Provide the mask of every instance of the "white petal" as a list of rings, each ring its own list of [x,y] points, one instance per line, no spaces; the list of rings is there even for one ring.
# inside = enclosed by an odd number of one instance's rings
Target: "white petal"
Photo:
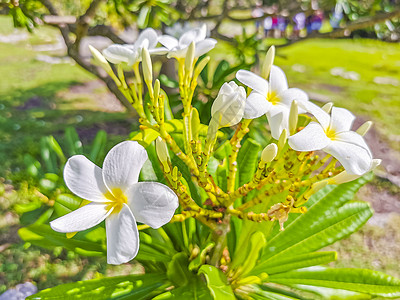
[[[196,43],[197,43],[205,39],[206,37],[207,30],[205,25],[204,23],[202,27],[193,29],[186,32],[180,37],[179,42],[179,46],[184,47],[186,47],[190,45],[190,43],[194,41]]]
[[[141,182],[133,185],[127,192],[128,204],[137,221],[148,225],[154,228],[158,228],[164,225],[170,221],[175,211],[179,205],[178,198],[174,192],[168,186],[155,182]]]
[[[245,70],[240,70],[236,73],[236,77],[240,82],[261,94],[265,96],[266,97],[268,93],[268,81],[257,75],[252,72]]]
[[[288,85],[286,77],[282,69],[274,65],[271,68],[271,70],[269,80],[269,85],[270,91],[272,91],[278,94],[279,94],[288,89]]]
[[[289,129],[288,131],[289,126],[288,122],[289,118],[289,108],[284,105],[283,105],[277,104],[279,105],[272,105],[270,110],[266,113],[267,117],[271,130],[271,134],[274,139],[278,140],[283,130],[286,129],[288,135],[289,133]]]
[[[64,168],[64,179],[67,186],[74,194],[84,199],[96,202],[105,202],[109,201],[103,195],[109,191],[103,181],[102,170],[85,157],[82,155],[75,155],[68,160]]]
[[[112,214],[106,219],[107,252],[107,263],[109,264],[118,265],[130,261],[137,255],[139,248],[139,236],[136,221],[130,209],[127,205],[123,205],[120,212]]]
[[[158,41],[158,36],[155,30],[151,28],[146,28],[146,29],[142,31],[138,37],[138,38],[135,43],[135,46],[141,47],[143,46],[143,42],[146,40],[148,41],[147,46],[146,48],[151,49],[155,47],[157,45]]]
[[[167,57],[170,58],[174,57],[175,58],[185,58],[187,53],[188,47],[181,48],[177,47],[172,50],[169,51]]]
[[[130,58],[134,55],[134,52],[126,46],[114,44],[110,46],[103,50],[103,54],[106,59],[112,63],[117,64],[123,62],[128,63]]]
[[[167,53],[168,51],[168,49],[164,47],[159,47],[157,48],[149,49],[149,53],[153,55],[162,55]]]
[[[208,52],[215,47],[215,46],[217,42],[215,39],[208,38],[195,44],[195,57],[199,57],[204,54]]]
[[[291,88],[284,91],[280,94],[278,96],[281,100],[281,102],[289,107],[290,107],[291,103],[295,100],[298,102],[307,102],[308,100],[308,96],[305,92],[300,89],[296,88]]]
[[[119,188],[125,191],[129,186],[138,181],[140,171],[143,165],[148,158],[147,154],[144,148],[135,141],[125,141],[113,147],[107,155],[106,155],[103,166],[103,178],[106,185],[111,191],[114,188]]]
[[[310,122],[304,129],[292,136],[288,138],[289,145],[293,150],[300,151],[313,151],[322,149],[326,147],[331,141],[326,135],[321,125],[315,122]]]
[[[372,158],[368,150],[358,145],[348,143],[336,140],[334,140],[326,147],[323,150],[328,153],[335,157],[342,165],[346,169],[347,173],[351,175],[353,174],[357,175],[361,175],[367,172],[371,169]]]
[[[372,157],[372,154],[367,144],[362,136],[357,133],[353,131],[346,131],[348,132],[343,132],[339,133],[336,135],[336,139],[340,141],[345,142],[359,146],[367,150],[371,157]]]
[[[268,112],[269,109],[271,108],[272,104],[266,100],[265,96],[262,95],[257,92],[253,91],[246,100],[245,105],[244,118],[247,119],[254,119],[259,117]]]
[[[50,222],[51,228],[56,231],[66,233],[86,230],[97,225],[103,221],[112,211],[112,209],[108,210],[108,205],[105,203],[95,203],[93,202],[81,207],[76,210]]]
[[[307,112],[313,115],[322,126],[324,129],[328,129],[330,122],[330,117],[328,113],[327,113],[318,106],[313,103],[309,101],[305,101],[307,102],[300,102],[298,103],[299,107],[303,109]]]
[[[333,107],[332,106],[330,125],[328,126],[336,132],[350,131],[352,125],[356,117],[348,110],[343,108]]]
[[[164,46],[168,49],[170,50],[178,46],[178,40],[175,38],[171,36],[167,35],[163,35],[158,37],[158,42]]]

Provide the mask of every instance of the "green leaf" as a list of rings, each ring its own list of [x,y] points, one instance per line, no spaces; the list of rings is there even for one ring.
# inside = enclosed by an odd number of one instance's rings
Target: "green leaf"
[[[56,198],[56,200],[54,204],[54,208],[58,216],[62,216],[75,210],[79,207],[82,201],[81,199],[77,197],[70,194],[59,194]]]
[[[239,184],[240,186],[250,181],[256,169],[258,160],[258,155],[262,147],[254,140],[248,137],[241,148],[237,159],[239,175]]]
[[[65,234],[59,233],[51,229],[49,225],[39,224],[38,225],[34,224],[34,225],[19,229],[18,234],[24,241],[29,242],[35,245],[49,249],[53,249],[58,246],[61,246],[67,249],[83,255],[90,256],[106,256],[106,251],[105,246],[98,242],[94,242],[80,239],[76,236],[72,239],[68,239]],[[87,232],[86,235],[90,235],[90,232]]]
[[[29,154],[25,154],[23,159],[26,167],[27,173],[32,177],[37,177],[39,174],[41,166],[40,162],[38,161],[30,155]]]
[[[168,265],[167,274],[168,279],[176,285],[179,286],[184,286],[189,283],[190,278],[194,276],[193,275],[188,269],[188,264],[189,264],[187,255],[183,252],[179,252],[172,257],[172,259]]]
[[[57,164],[56,159],[53,152],[50,149],[50,148],[47,137],[43,137],[40,139],[41,155],[42,159],[46,168],[47,172],[53,173],[57,173]]]
[[[146,128],[138,132],[130,138],[132,139],[130,140],[137,141],[144,147],[147,148],[159,135],[160,134],[156,131],[150,128]]]
[[[102,157],[104,155],[107,138],[107,132],[103,130],[99,130],[96,135],[93,141],[90,152],[88,158],[93,162],[96,164],[99,164]]]
[[[48,144],[53,151],[55,152],[61,163],[61,164],[65,164],[66,162],[66,158],[59,144],[52,135],[47,138]]]
[[[331,252],[316,252],[298,255],[288,256],[278,260],[270,260],[265,263],[261,263],[254,268],[251,274],[258,274],[264,272],[270,275],[285,272],[292,270],[318,265],[326,264],[337,259],[337,253],[333,251]]]
[[[79,138],[78,134],[75,129],[76,128],[71,127],[67,127],[65,131],[65,136],[67,151],[69,156],[77,155],[79,154],[83,154],[82,142]]]
[[[310,211],[303,215],[293,222],[283,231],[270,240],[262,257],[263,264],[270,260],[278,260],[290,255],[308,253],[322,248],[348,236],[359,229],[371,217],[373,213],[368,203],[359,202],[348,203],[336,210],[326,210],[310,209]]]
[[[295,220],[299,218],[307,218],[308,214],[313,214],[313,212],[323,214],[321,213],[330,214],[338,208],[347,202],[353,199],[356,193],[359,189],[361,187],[371,180],[373,175],[372,172],[360,178],[351,182],[339,185],[330,185],[326,187],[319,191],[315,194],[307,201],[305,205],[308,209],[307,213],[303,215],[299,214],[290,214],[287,222],[285,222],[285,229]],[[275,236],[280,233],[279,226],[276,226],[271,236]]]
[[[252,234],[250,238],[250,242],[246,247],[240,255],[236,255],[232,265],[233,268],[237,269],[236,274],[240,274],[239,278],[243,278],[254,268],[262,250],[266,244],[266,240],[262,232],[257,231]]]
[[[214,299],[221,299],[228,300],[230,299],[235,300],[236,298],[233,292],[231,286],[227,282],[226,278],[222,271],[215,267],[210,265],[203,265],[199,270],[198,274],[204,274],[207,282],[207,286],[209,289]]]
[[[98,300],[107,299],[117,299],[126,298],[139,300],[140,299],[149,299],[150,296],[157,294],[156,290],[166,284],[167,282],[165,274],[153,274],[138,275],[132,275],[106,278],[96,279],[65,284],[44,290],[27,298],[28,300],[65,299],[94,299]]]
[[[212,300],[213,298],[204,282],[201,280],[193,280],[185,286],[180,287],[164,293],[157,296],[152,299],[154,300],[168,300],[172,299],[181,300]]]
[[[400,297],[400,280],[380,272],[363,269],[349,269],[351,268],[335,269],[323,268],[318,270],[311,268],[311,269],[294,271],[269,276],[269,281],[275,283],[287,285],[292,285],[296,284],[318,286],[351,291],[385,297]]]

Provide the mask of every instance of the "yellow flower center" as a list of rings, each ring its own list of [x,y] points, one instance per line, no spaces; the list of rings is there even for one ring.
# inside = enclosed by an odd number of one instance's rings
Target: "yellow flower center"
[[[266,99],[274,105],[278,105],[276,104],[280,103],[281,99],[280,99],[275,91],[270,91],[268,94],[268,99]]]
[[[127,203],[127,198],[120,188],[116,188],[112,189],[112,192],[108,192],[105,194],[104,195],[107,199],[113,201],[107,205],[107,210],[114,208],[112,214],[117,213],[119,213],[125,203]]]
[[[336,131],[330,128],[328,128],[325,132],[325,133],[329,139],[334,140],[336,139]]]

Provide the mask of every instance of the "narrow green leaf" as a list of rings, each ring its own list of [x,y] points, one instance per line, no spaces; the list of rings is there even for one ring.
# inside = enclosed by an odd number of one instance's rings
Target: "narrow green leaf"
[[[264,272],[270,275],[285,272],[292,270],[318,265],[326,264],[337,259],[337,253],[332,251],[333,252],[317,252],[309,253],[305,254],[288,256],[278,260],[270,260],[264,263],[261,263],[256,266],[250,274],[258,274]]]
[[[79,154],[83,154],[82,142],[79,138],[78,134],[75,129],[76,128],[71,127],[67,127],[65,131],[65,137],[68,155],[71,156]]]
[[[329,210],[324,213],[320,211],[311,210],[292,223],[283,231],[272,239],[269,243],[262,257],[263,264],[270,260],[276,260],[281,259],[288,255],[307,253],[318,250],[339,240],[348,236],[359,229],[371,217],[373,213],[368,203],[361,202],[348,203],[336,210]]]
[[[311,269],[294,271],[272,275],[269,277],[269,281],[275,283],[287,285],[292,285],[296,284],[317,286],[347,290],[379,296],[388,297],[400,297],[400,280],[380,272],[363,269],[349,269],[351,268],[336,269],[322,268],[317,270],[312,268]]]
[[[117,299],[126,298],[139,300],[140,299],[148,299],[152,294],[155,295],[155,290],[163,286],[167,281],[165,274],[153,274],[138,275],[133,275],[96,279],[85,281],[80,281],[61,285],[41,291],[38,293],[27,298],[30,300],[43,300],[52,299],[56,300],[71,299],[94,299],[98,300],[109,299]]]
[[[93,141],[89,155],[89,159],[96,164],[99,164],[101,159],[105,152],[105,148],[107,140],[107,135],[106,131],[102,130],[99,130],[96,135]]]
[[[236,298],[233,292],[231,286],[227,282],[226,278],[222,271],[215,267],[210,265],[203,265],[199,270],[198,274],[204,274],[207,282],[207,286],[209,289],[214,299],[235,300]]]
[[[258,155],[261,150],[261,146],[254,140],[248,137],[244,143],[239,152],[237,160],[238,165],[239,177],[239,184],[240,186],[250,181],[256,169],[258,160]]]
[[[24,228],[19,229],[18,234],[24,241],[29,242],[35,245],[49,249],[53,249],[58,246],[61,246],[69,250],[74,251],[79,254],[90,256],[105,256],[106,252],[105,245],[103,247],[101,242],[95,242],[79,239],[77,235],[73,239],[68,239],[65,234],[59,233],[51,229],[49,225],[41,224],[35,224]],[[85,234],[90,235],[91,231]]]

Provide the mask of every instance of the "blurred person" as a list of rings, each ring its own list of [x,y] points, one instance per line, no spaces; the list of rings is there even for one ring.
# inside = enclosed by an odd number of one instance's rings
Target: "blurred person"
[[[256,7],[253,10],[251,15],[253,19],[254,18],[259,18],[263,16],[264,14],[264,12],[262,7],[262,3],[263,2],[259,1],[256,3]],[[261,19],[258,19],[255,21],[256,29],[257,34],[261,25]]]
[[[286,18],[282,16],[278,16],[277,19],[277,28],[279,32],[279,36],[282,37],[286,37],[286,30],[288,23],[287,19]]]
[[[264,19],[263,23],[264,29],[264,37],[267,38],[268,36],[268,32],[272,29],[272,25],[273,21],[271,16],[268,16]]]
[[[293,29],[293,35],[295,38],[299,38],[300,36],[300,31],[304,29],[306,25],[306,16],[304,12],[300,12],[296,14],[295,15],[293,18],[294,24],[295,22]]]

